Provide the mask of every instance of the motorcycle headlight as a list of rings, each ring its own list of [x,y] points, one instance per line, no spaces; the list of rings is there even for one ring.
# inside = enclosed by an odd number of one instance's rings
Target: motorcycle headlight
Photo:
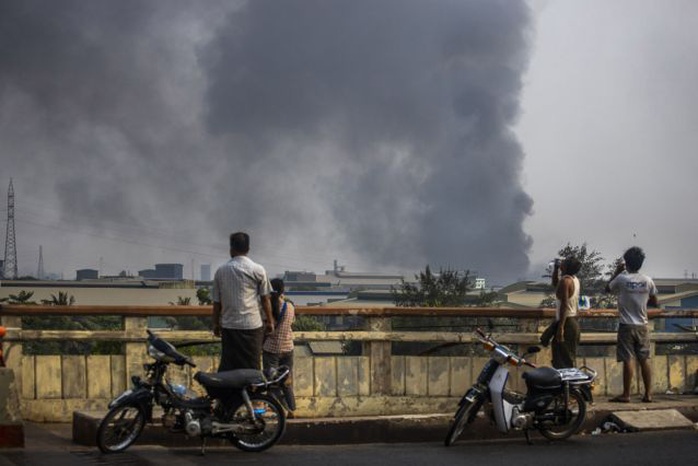
[[[148,351],[149,356],[158,361],[169,363],[174,362],[174,357],[163,352],[149,344]]]
[[[503,364],[507,363],[510,355],[510,353],[506,351],[499,347],[496,347],[494,351],[493,359],[495,359],[499,364]]]

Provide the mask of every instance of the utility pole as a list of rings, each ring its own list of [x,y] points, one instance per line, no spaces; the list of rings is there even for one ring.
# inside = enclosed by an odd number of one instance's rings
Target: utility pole
[[[18,274],[16,241],[14,215],[14,193],[12,179],[10,179],[8,194],[7,222],[5,248],[4,263],[4,278],[9,279],[18,279]]]

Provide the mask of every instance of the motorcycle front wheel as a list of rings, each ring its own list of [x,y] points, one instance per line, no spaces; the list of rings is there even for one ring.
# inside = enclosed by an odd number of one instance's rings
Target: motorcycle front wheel
[[[284,432],[286,420],[285,412],[281,405],[274,397],[263,394],[257,394],[249,396],[254,409],[254,417],[251,417],[245,403],[240,404],[234,411],[230,422],[240,425],[231,440],[234,446],[244,451],[255,452],[260,452],[271,447],[280,439]]]
[[[101,422],[97,431],[97,445],[103,453],[114,453],[123,451],[135,442],[138,438],[143,430],[146,418],[145,413],[142,407],[138,405],[123,405],[112,408],[107,414]]]
[[[446,447],[453,445],[457,439],[461,434],[468,423],[472,422],[476,414],[477,407],[480,403],[473,404],[472,402],[464,400],[459,407],[454,417],[454,420],[449,430],[444,443]]]
[[[542,415],[543,419],[539,421],[538,428],[541,434],[549,440],[563,440],[575,434],[581,427],[585,419],[586,411],[586,403],[582,395],[578,391],[574,390],[569,392],[569,399],[566,407],[563,393],[556,396],[549,406]]]

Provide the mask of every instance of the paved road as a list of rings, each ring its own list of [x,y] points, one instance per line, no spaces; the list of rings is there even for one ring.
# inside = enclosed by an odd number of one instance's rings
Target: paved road
[[[459,442],[448,449],[439,443],[379,444],[324,446],[301,446],[279,445],[263,453],[245,453],[232,448],[211,448],[203,458],[195,448],[168,448],[157,446],[134,446],[125,453],[112,455],[101,455],[97,449],[56,442],[56,437],[68,434],[57,432],[32,433],[32,441],[22,450],[0,450],[0,466],[121,465],[213,466],[230,464],[263,465],[335,466],[375,464],[386,466],[478,464],[488,466],[505,465],[509,466],[532,465],[578,466],[625,465],[660,465],[685,466],[696,463],[698,456],[698,430],[683,430],[622,434],[580,435],[566,441],[553,443],[537,438],[532,446],[519,439],[475,442]]]

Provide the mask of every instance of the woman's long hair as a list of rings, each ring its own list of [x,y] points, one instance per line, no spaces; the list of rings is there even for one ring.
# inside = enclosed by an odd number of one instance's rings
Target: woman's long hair
[[[271,300],[272,314],[276,323],[279,321],[280,313],[280,296],[285,292],[285,286],[283,280],[279,278],[275,278],[270,281],[272,287]]]

